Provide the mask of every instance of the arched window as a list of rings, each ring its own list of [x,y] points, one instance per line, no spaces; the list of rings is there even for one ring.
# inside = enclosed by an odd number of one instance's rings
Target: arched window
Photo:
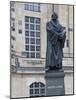
[[[35,82],[31,84],[30,87],[30,97],[45,96],[45,85],[43,83],[39,82]]]

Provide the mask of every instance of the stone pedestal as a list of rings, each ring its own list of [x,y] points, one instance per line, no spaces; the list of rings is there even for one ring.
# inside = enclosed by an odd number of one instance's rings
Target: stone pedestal
[[[46,84],[46,96],[57,96],[64,95],[65,94],[64,85],[64,71],[62,70],[60,71],[54,71],[46,72],[45,76]]]

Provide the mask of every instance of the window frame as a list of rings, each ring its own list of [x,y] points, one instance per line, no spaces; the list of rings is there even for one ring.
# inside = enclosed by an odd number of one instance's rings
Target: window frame
[[[27,23],[29,27],[28,29],[25,27],[25,46],[26,58],[36,58],[40,58],[40,51],[42,50],[36,50],[36,47],[39,46],[40,46],[40,41],[41,43],[40,38],[40,30],[36,30],[36,25],[39,25],[40,28],[40,24],[39,21],[40,23],[40,18],[29,16],[25,16],[25,23],[24,23],[26,26]],[[34,25],[34,30],[32,29],[30,29],[30,26],[31,24]],[[35,50],[33,51],[31,50],[31,46],[35,46]],[[29,45],[29,51],[27,51],[26,49],[26,45]],[[29,19],[33,18],[34,20],[34,22],[33,23],[29,22],[32,21]],[[29,43],[26,43],[26,38],[29,38]],[[34,36],[31,35],[31,32],[34,32]],[[35,56],[32,57],[32,53],[35,53]],[[29,34],[27,36],[26,34],[27,30]],[[39,34],[39,36],[36,35],[37,31]],[[38,18],[39,22],[37,23],[36,21]],[[29,52],[29,56],[27,57],[27,53]],[[36,43],[37,40],[39,40],[39,43]],[[28,17],[28,21],[26,20]],[[38,56],[38,54],[39,54],[39,55]]]
[[[25,3],[24,6],[24,10],[27,10],[36,12],[40,12],[40,3]]]
[[[28,93],[30,93],[30,97],[34,97],[39,96],[37,97],[41,96],[45,96],[45,84],[41,82],[35,82],[33,83],[29,86],[30,90],[29,88],[30,92]],[[43,92],[42,94],[42,90],[44,90]],[[43,85],[42,87],[40,86]],[[37,85],[37,86],[36,87],[36,85]],[[37,90],[38,90],[38,91],[37,92]]]

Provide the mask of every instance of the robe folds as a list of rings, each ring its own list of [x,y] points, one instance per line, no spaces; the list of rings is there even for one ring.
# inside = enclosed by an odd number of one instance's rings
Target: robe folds
[[[56,24],[52,21],[48,21],[50,22],[47,22],[46,26],[47,36],[47,43],[46,58],[46,67],[50,66],[50,67],[54,68],[52,67],[61,68],[62,68],[62,64],[63,50],[66,36],[65,34],[66,32],[65,33],[65,28],[61,25],[60,24],[58,21]]]

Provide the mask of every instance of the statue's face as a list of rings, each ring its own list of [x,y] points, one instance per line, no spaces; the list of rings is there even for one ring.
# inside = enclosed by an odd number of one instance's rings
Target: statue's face
[[[52,16],[52,20],[57,20],[58,19],[58,15],[55,13],[53,13]]]

